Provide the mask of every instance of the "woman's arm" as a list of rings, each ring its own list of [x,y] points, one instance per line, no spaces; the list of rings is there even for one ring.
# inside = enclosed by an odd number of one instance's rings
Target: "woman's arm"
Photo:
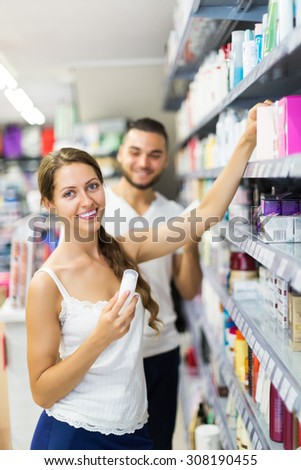
[[[29,287],[26,310],[27,344],[27,356],[30,384],[34,401],[43,408],[48,408],[65,396],[78,384],[98,357],[107,346],[127,333],[134,315],[137,298],[136,295],[120,317],[118,313],[128,295],[125,295],[117,302],[117,294],[106,304],[101,313],[97,327],[78,348],[74,353],[64,360],[58,361],[61,334],[58,313],[60,309],[61,298],[53,281],[45,273],[40,273],[32,279]]]
[[[150,231],[139,234],[140,240],[138,243],[131,240],[127,237],[124,247],[128,255],[135,259],[138,263],[159,257],[165,255],[174,251],[192,240],[197,240],[203,233],[206,230],[221,220],[239,185],[247,163],[256,145],[256,140],[257,108],[260,106],[269,106],[273,103],[267,99],[264,103],[259,103],[252,108],[249,112],[245,130],[238,143],[229,161],[208,192],[202,200],[201,204],[195,209],[188,213],[172,219],[159,227],[157,231]]]
[[[184,246],[181,254],[175,254],[173,257],[173,280],[182,298],[186,300],[190,300],[199,293],[201,292],[202,272],[200,264],[200,257],[198,247],[198,243],[192,242]]]

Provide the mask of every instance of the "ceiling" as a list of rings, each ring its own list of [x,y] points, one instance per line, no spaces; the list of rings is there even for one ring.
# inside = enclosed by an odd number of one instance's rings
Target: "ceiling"
[[[106,67],[115,66],[163,64],[165,47],[173,22],[173,11],[177,0],[25,0],[0,0],[0,53],[7,62],[19,84],[46,117],[47,122],[53,122],[56,105],[62,101],[78,100],[77,71],[85,71],[86,87],[90,84],[96,85],[92,78],[96,70]],[[0,123],[18,122],[25,123],[0,91]]]

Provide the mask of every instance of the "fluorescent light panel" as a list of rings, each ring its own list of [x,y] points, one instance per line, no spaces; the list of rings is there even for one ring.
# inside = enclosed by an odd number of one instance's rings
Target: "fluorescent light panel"
[[[33,125],[37,124],[42,126],[45,122],[45,117],[38,108],[35,107],[32,101],[25,92],[22,88],[17,88],[18,85],[17,82],[10,72],[0,62],[0,89],[4,89],[4,94],[9,101],[12,105],[21,115],[29,124]]]
[[[17,111],[21,113],[26,111],[34,107],[33,103],[23,89],[19,88],[13,90],[8,88],[4,90],[4,94]]]
[[[21,112],[21,116],[30,124],[33,125],[35,124],[42,125],[45,123],[45,119],[44,115],[40,112],[38,108],[35,107],[26,111]]]
[[[11,88],[13,89],[17,87],[17,82],[13,76],[11,74],[4,66],[4,65],[0,63],[0,89]]]

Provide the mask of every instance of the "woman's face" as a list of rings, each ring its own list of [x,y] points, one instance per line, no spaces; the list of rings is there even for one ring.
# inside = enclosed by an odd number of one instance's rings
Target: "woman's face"
[[[65,231],[69,223],[71,231],[76,235],[77,231],[81,241],[90,234],[95,233],[100,227],[105,205],[105,195],[103,187],[94,169],[90,165],[83,163],[71,163],[60,168],[55,172],[53,202],[49,204],[51,208],[56,209],[57,214],[65,224]]]

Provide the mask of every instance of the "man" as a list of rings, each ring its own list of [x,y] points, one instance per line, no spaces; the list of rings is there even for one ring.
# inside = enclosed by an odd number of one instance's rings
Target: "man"
[[[159,335],[155,337],[153,331],[147,324],[147,313],[146,318],[143,343],[144,348],[144,364],[148,396],[149,430],[154,442],[154,449],[171,449],[176,418],[177,402],[179,356],[179,334],[175,326],[176,318],[171,292],[171,282],[173,281],[183,299],[192,299],[199,290],[202,276],[200,267],[197,243],[193,241],[178,253],[165,256],[139,265],[142,273],[151,286],[152,295],[159,305],[159,318],[164,322]],[[144,236],[138,231],[157,225],[161,222],[180,215],[183,209],[180,205],[167,199],[159,193],[154,191],[153,187],[168,164],[168,137],[164,126],[159,122],[149,118],[143,118],[132,123],[124,137],[117,156],[123,176],[113,188],[106,188],[106,207],[104,225],[107,232],[117,237],[132,230],[135,237]],[[175,232],[175,237],[180,235]]]

